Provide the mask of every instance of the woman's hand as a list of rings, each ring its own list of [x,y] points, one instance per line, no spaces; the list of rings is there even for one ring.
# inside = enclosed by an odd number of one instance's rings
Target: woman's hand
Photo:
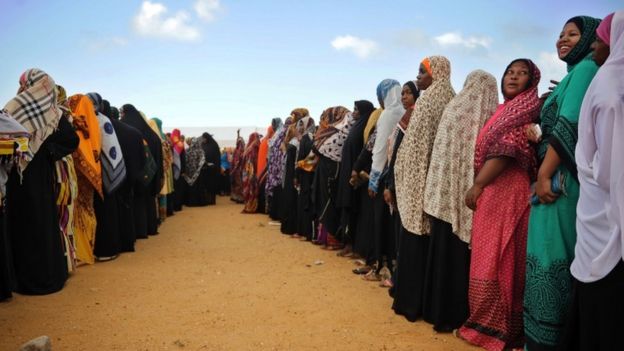
[[[541,139],[541,136],[537,128],[538,124],[530,124],[526,126],[525,130],[525,134],[527,138],[530,142],[537,143],[539,143]]]
[[[368,188],[368,194],[370,198],[374,198],[377,194],[375,191],[370,188]]]
[[[352,170],[351,175],[349,182],[350,185],[355,187],[358,181],[358,175],[356,171]]]
[[[552,192],[552,179],[547,177],[538,177],[538,179],[535,188],[535,192],[537,196],[542,204],[548,204],[553,202],[557,200],[558,195]]]
[[[394,198],[392,193],[389,189],[385,189],[383,194],[384,200],[388,206],[394,207],[395,203]]]
[[[469,190],[466,194],[465,199],[465,203],[467,207],[474,211],[476,208],[477,201],[483,191],[482,187],[476,184],[474,184]]]

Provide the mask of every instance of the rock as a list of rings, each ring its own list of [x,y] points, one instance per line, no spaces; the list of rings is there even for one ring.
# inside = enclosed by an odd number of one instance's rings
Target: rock
[[[34,339],[24,344],[20,347],[19,351],[52,351],[50,338],[47,336],[41,336],[39,337]]]
[[[325,262],[321,260],[317,260],[313,263],[316,265],[323,265],[324,263]]]

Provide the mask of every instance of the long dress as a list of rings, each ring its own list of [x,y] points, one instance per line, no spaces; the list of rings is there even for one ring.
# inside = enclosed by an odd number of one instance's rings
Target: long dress
[[[538,150],[539,159],[543,159],[547,146],[551,145],[564,161],[558,168],[558,172],[565,178],[564,185],[566,192],[553,203],[534,205],[531,209],[527,247],[526,285],[524,303],[524,324],[529,350],[553,347],[557,345],[571,301],[572,287],[572,277],[569,269],[574,257],[574,248],[576,241],[576,209],[579,196],[579,184],[576,178],[576,166],[574,154],[577,136],[577,125],[582,99],[598,68],[590,55],[572,68],[569,73],[558,85],[546,101],[541,114],[541,128],[543,132],[543,141]]]
[[[256,213],[258,208],[258,200],[259,188],[258,179],[256,175],[257,162],[259,146],[260,142],[258,133],[252,133],[249,138],[246,149],[243,155],[243,165],[244,165],[242,174],[243,190],[244,206],[243,213]]]
[[[372,258],[375,253],[374,222],[373,200],[369,197],[366,185],[360,185],[354,190],[358,199],[359,207],[355,210],[357,211],[356,224],[356,231],[350,231],[353,241],[353,251],[365,259],[367,264],[372,264]],[[376,138],[376,129],[373,127],[365,147],[363,147],[353,166],[353,170],[358,174],[362,172],[370,173],[372,162],[372,151]]]
[[[180,154],[180,164],[181,174],[176,180],[175,178],[174,187],[175,190],[173,195],[174,207],[174,211],[180,211],[182,210],[187,191],[188,185],[184,179],[183,173],[186,167],[186,151],[182,150]]]
[[[63,239],[59,227],[59,221],[54,190],[55,162],[74,151],[78,147],[79,139],[71,125],[65,118],[61,118],[57,130],[46,139],[24,172],[21,181],[18,172],[11,172],[7,186],[6,208],[7,230],[11,243],[16,282],[16,293],[32,295],[48,294],[61,290],[68,276],[68,269],[63,247]]]
[[[192,207],[205,206],[209,204],[207,183],[206,179],[208,170],[207,171],[205,154],[201,146],[201,139],[196,139],[188,150],[187,159],[184,177],[188,187],[186,193],[185,205]]]
[[[220,186],[221,155],[219,146],[215,140],[207,133],[203,135],[206,139],[206,143],[202,145],[203,150],[205,154],[207,168],[204,180],[206,183],[208,202],[209,205],[214,205],[216,202],[216,196],[219,192]]]
[[[297,157],[297,147],[290,143],[287,147],[286,154],[285,173],[283,182],[281,207],[282,205],[281,228],[281,232],[284,234],[296,234],[298,226],[297,209],[297,191],[294,184],[295,174],[295,160]]]
[[[296,171],[296,174],[299,186],[299,193],[297,197],[297,233],[300,235],[305,237],[308,241],[312,240],[313,233],[315,225],[314,224],[315,219],[314,214],[312,200],[312,185],[314,177],[314,171],[308,171],[298,167]],[[311,151],[313,146],[313,142],[311,136],[307,134],[302,137],[300,143],[297,158],[297,162],[305,160]]]
[[[237,139],[236,147],[233,154],[232,166],[230,175],[231,181],[231,192],[230,199],[237,203],[243,203],[243,195],[242,174],[244,166],[243,160],[243,156],[245,148],[245,144],[244,140],[240,136]]]

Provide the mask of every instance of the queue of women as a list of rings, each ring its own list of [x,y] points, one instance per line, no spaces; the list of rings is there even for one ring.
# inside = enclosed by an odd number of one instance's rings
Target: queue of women
[[[389,289],[394,311],[411,321],[425,320],[438,332],[451,332],[470,343],[491,350],[523,348],[530,350],[624,350],[624,340],[619,334],[624,328],[624,162],[618,150],[624,150],[623,72],[624,66],[624,12],[619,11],[602,20],[582,15],[565,22],[556,45],[559,58],[567,64],[568,73],[548,94],[538,95],[537,85],[542,78],[539,68],[529,58],[511,60],[499,83],[492,74],[477,69],[468,75],[461,91],[456,94],[450,83],[451,62],[443,56],[428,56],[422,61],[416,81],[383,80],[377,87],[378,109],[370,101],[355,101],[352,111],[342,106],[328,107],[320,116],[318,128],[305,108],[295,109],[285,121],[273,119],[264,138],[253,132],[246,142],[239,135],[231,167],[231,199],[244,204],[243,213],[268,213],[284,234],[331,249],[361,265],[352,271]],[[499,85],[505,101],[498,102]]]
[[[51,294],[62,289],[71,272],[83,265],[112,260],[122,253],[135,251],[135,240],[158,234],[158,226],[168,217],[186,206],[202,206],[214,204],[220,172],[220,150],[215,140],[207,133],[198,138],[184,138],[177,129],[168,135],[163,133],[161,121],[157,118],[148,119],[135,106],[127,104],[118,109],[96,93],[67,95],[64,88],[56,83],[50,75],[40,69],[29,69],[20,76],[18,94],[6,104],[0,115],[0,190],[3,198],[0,222],[0,301],[10,298],[13,292],[29,295]]]

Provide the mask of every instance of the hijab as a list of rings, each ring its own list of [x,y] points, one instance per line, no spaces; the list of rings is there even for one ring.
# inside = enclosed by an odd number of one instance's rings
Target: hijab
[[[430,63],[432,83],[420,96],[416,102],[406,133],[398,150],[394,169],[397,205],[400,213],[403,226],[411,233],[422,235],[430,233],[430,224],[424,213],[424,193],[430,158],[438,128],[439,123],[445,108],[455,94],[450,82],[450,63],[446,57],[440,56],[427,57]]]
[[[267,128],[267,135],[262,138],[259,149],[257,173],[255,174],[259,177],[263,173],[267,165],[268,161],[269,141],[274,134],[273,124]]]
[[[181,133],[179,129],[173,129],[171,133],[170,140],[171,143],[175,152],[179,155],[184,151],[184,143],[181,138]]]
[[[41,70],[32,68],[26,71],[21,75],[19,80],[20,90],[16,96],[5,105],[4,110],[30,133],[30,139],[28,144],[29,150],[19,161],[22,169],[25,169],[43,143],[55,130],[62,115],[57,102],[57,90],[55,82],[48,74]]]
[[[265,188],[267,196],[271,196],[275,187],[280,185],[282,181],[282,169],[285,156],[284,151],[281,146],[286,136],[287,131],[293,123],[294,119],[293,117],[288,117],[283,125],[275,134],[269,142],[269,150],[268,173]]]
[[[615,13],[612,13],[605,17],[596,30],[596,35],[608,46],[610,46],[611,42],[611,25],[613,20],[614,14]]]
[[[585,58],[591,50],[591,44],[595,41],[596,31],[601,21],[599,19],[587,16],[577,16],[568,20],[565,24],[574,23],[579,28],[581,35],[580,39],[574,47],[563,59],[569,66],[575,65]]]
[[[464,196],[473,184],[474,176],[474,152],[477,136],[487,119],[491,117],[497,108],[498,102],[497,80],[493,75],[481,70],[475,70],[468,75],[461,92],[451,100],[445,109],[441,118],[436,135],[426,180],[424,209],[427,214],[451,224],[453,232],[464,242],[470,243],[473,212],[465,205]]]
[[[187,183],[192,187],[197,180],[206,161],[204,152],[202,148],[201,142],[201,138],[195,138],[188,150],[186,152],[186,168],[183,176]]]

